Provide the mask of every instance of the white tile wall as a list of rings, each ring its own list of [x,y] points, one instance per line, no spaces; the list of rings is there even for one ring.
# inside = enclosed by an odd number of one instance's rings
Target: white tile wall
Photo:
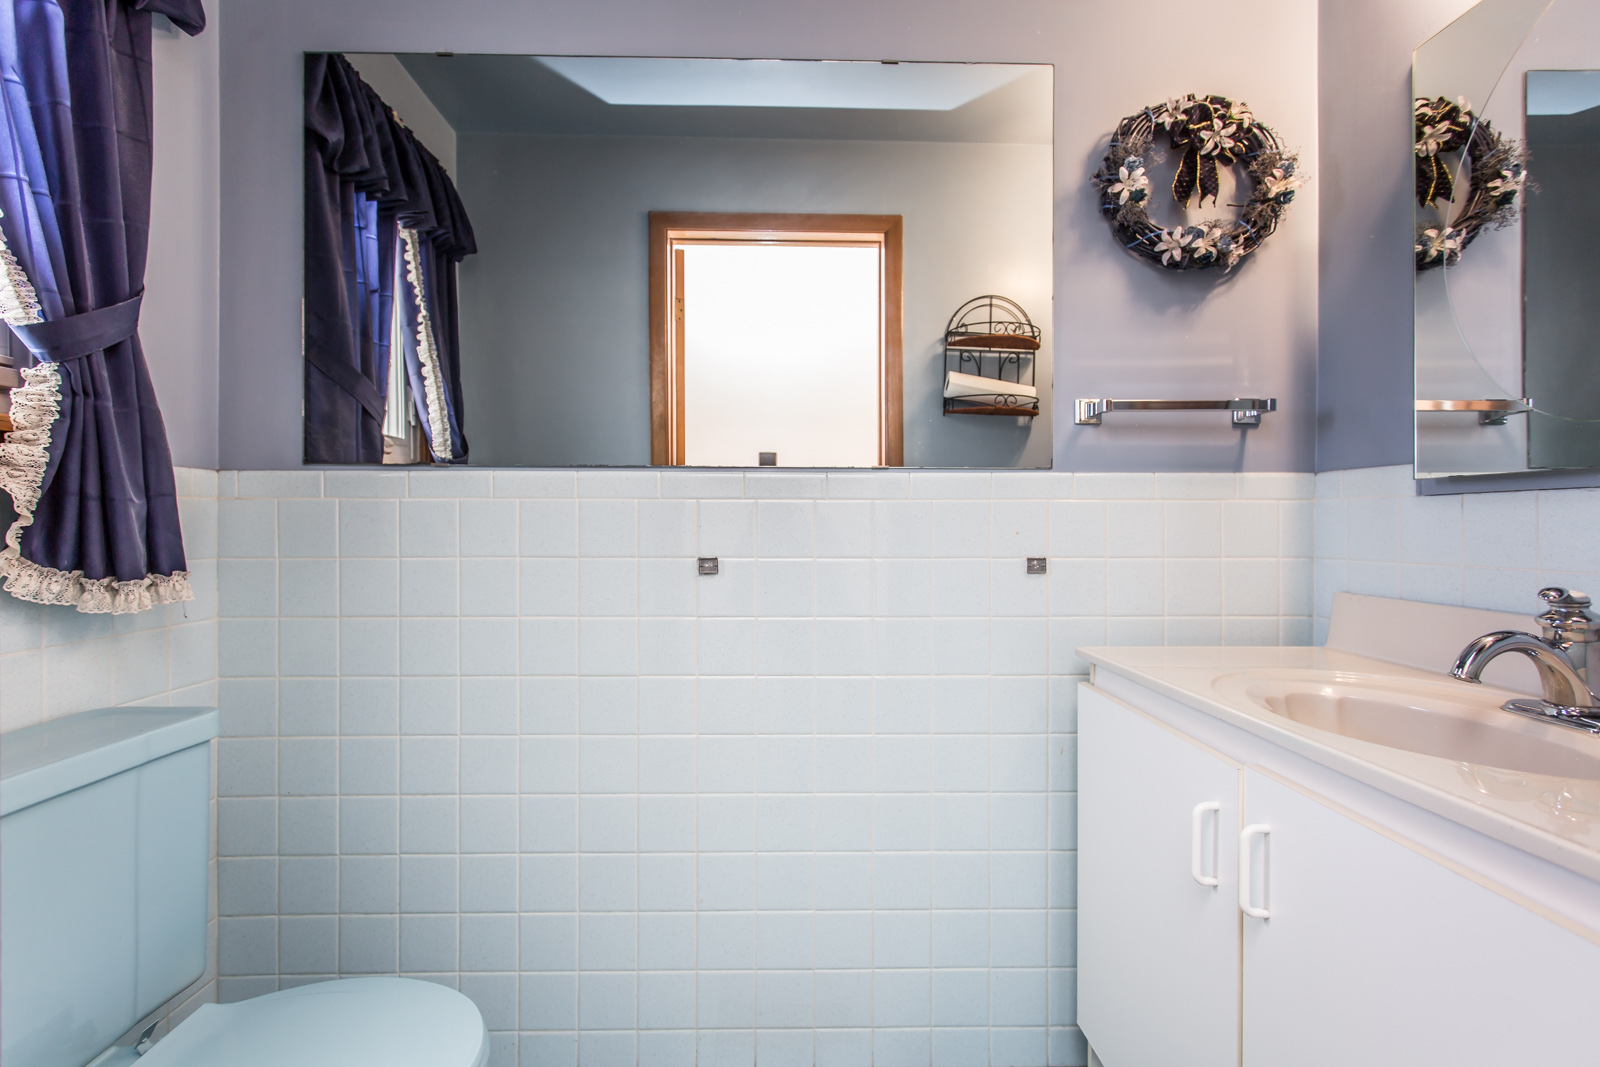
[[[484,1010],[500,1065],[814,1063],[1079,1065],[1085,1053],[1075,1022],[1075,687],[1080,643],[1303,643],[1311,638],[1312,478],[1308,475],[1099,475],[929,472],[783,473],[604,471],[292,472],[221,474],[220,771],[221,998],[230,999],[336,975],[405,972],[459,986]],[[1026,576],[1027,555],[1050,556],[1049,576]],[[696,555],[720,556],[719,576],[698,576]]]
[[[217,620],[217,471],[176,468],[180,515],[195,601],[163,606],[137,615],[94,615],[28,603],[0,594],[0,733],[88,709],[125,704],[214,705],[216,697]]]
[[[218,747],[218,965],[170,1013],[168,1025],[219,993],[224,1000],[337,974],[413,973],[458,986],[479,1002],[492,1029],[497,1064],[696,1062],[1075,1064],[1084,1054],[1074,1025],[1073,799],[1075,645],[1099,642],[1301,642],[1322,634],[1337,589],[1527,611],[1540,584],[1598,585],[1600,489],[1416,498],[1407,467],[1325,473],[1311,476],[563,471],[177,472],[197,602],[127,618],[92,617],[0,599],[0,727],[7,729],[109,703],[221,703],[226,737]],[[1048,555],[1048,577],[1025,576],[1022,556]],[[721,575],[698,577],[693,557],[719,554]]]
[[[1570,489],[1426,497],[1416,496],[1409,465],[1325,473],[1316,477],[1316,631],[1318,643],[1325,637],[1334,592],[1344,591],[1534,614],[1539,605],[1536,593],[1543,586],[1557,584],[1596,593],[1600,586],[1600,489]]]
[[[179,467],[175,471],[186,556],[195,599],[189,603],[166,605],[132,616],[87,615],[67,608],[40,606],[0,594],[0,733],[93,708],[129,704],[215,706],[217,699],[217,471]],[[208,966],[204,976],[152,1016],[159,1017],[158,1038],[204,1003],[216,1000],[217,910],[216,820],[213,816]],[[8,526],[12,515],[7,509],[2,517]]]

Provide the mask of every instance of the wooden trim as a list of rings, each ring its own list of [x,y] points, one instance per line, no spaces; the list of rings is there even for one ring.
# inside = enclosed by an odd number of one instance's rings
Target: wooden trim
[[[885,305],[883,319],[885,333],[882,349],[882,405],[881,424],[884,437],[881,448],[884,466],[899,467],[904,465],[903,446],[903,262],[902,249],[903,221],[901,216],[886,216],[888,223],[884,233],[883,268]]]
[[[883,466],[903,466],[903,219],[897,215],[678,212],[650,212],[648,238],[652,465],[683,465],[685,453],[681,300],[683,280],[681,251],[675,251],[675,243],[872,243],[882,247],[882,336],[880,340],[880,387],[879,454]]]
[[[683,248],[673,248],[673,294],[672,305],[674,342],[671,380],[672,386],[672,413],[674,432],[674,455],[680,464],[686,453],[686,426],[685,399],[683,386],[685,373],[684,354],[686,345],[684,307],[685,293],[685,257]]]
[[[667,259],[670,243],[664,214],[652,212],[649,216],[648,259],[649,283],[650,406],[651,416],[651,465],[670,465],[673,461],[673,451],[670,446],[671,421],[669,415],[671,400],[669,388],[671,346],[669,336],[671,298]]]

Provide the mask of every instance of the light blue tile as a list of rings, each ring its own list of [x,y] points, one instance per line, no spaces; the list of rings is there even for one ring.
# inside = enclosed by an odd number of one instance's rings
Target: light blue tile
[[[310,797],[296,798],[284,796],[278,800],[279,850],[283,856],[297,855],[320,856],[335,854],[337,846],[337,801],[330,797]],[[330,746],[330,767],[332,751]]]
[[[518,561],[513,558],[463,559],[459,565],[459,595],[460,611],[463,616],[515,616],[518,611]]]
[[[462,705],[461,730],[462,734],[517,734],[519,718],[518,681],[515,677],[469,677],[462,679],[460,692]],[[511,643],[512,669],[506,673],[515,674],[515,630],[513,626]]]
[[[285,975],[322,975],[336,973],[338,968],[337,951],[337,917],[330,915],[315,916],[287,916],[279,920],[279,971]]]
[[[460,911],[465,912],[515,912],[518,907],[517,857],[513,855],[487,856],[478,855],[460,857]]]
[[[222,681],[218,689],[222,736],[248,736],[271,737],[277,733],[277,684],[271,680]]]
[[[398,768],[398,748],[396,738],[345,738],[339,744],[339,792],[343,795],[393,794],[397,791]]]
[[[225,917],[218,920],[218,974],[224,976],[272,975],[277,973],[277,918],[235,918]]]
[[[454,678],[402,678],[400,685],[401,707],[401,732],[405,734],[455,734],[458,728],[458,685]]]
[[[400,614],[407,616],[455,616],[458,612],[458,571],[455,559],[403,559],[400,563]]]
[[[333,560],[308,560],[284,559],[278,564],[278,613],[282,616],[337,616],[340,610],[339,599],[338,564]]]
[[[219,625],[218,668],[222,677],[271,676],[277,674],[277,624],[270,620],[222,620]]]
[[[572,471],[549,470],[541,471],[525,471],[494,471],[494,486],[493,495],[515,497],[573,497],[576,492],[576,474]]]
[[[518,850],[518,798],[513,796],[462,796],[460,800],[460,850],[464,853],[511,853]]]
[[[357,559],[345,558],[339,562],[339,613],[344,616],[392,616],[397,614],[399,598],[399,568],[396,560],[388,559]]]
[[[337,502],[333,500],[281,500],[278,505],[278,553],[280,557],[303,557],[329,558],[337,556]]]
[[[455,501],[407,500],[400,503],[399,551],[402,559],[426,557],[454,557],[458,554],[457,505]]]
[[[459,740],[452,737],[406,737],[400,739],[400,770],[399,789],[402,794],[409,796],[428,794],[443,795],[458,792]]]
[[[475,557],[514,557],[518,552],[517,503],[511,500],[464,500],[459,503],[460,555]]]
[[[340,846],[342,854],[394,854],[398,848],[398,805],[393,797],[346,797],[340,799]]]
[[[518,642],[518,622],[514,619],[481,619],[462,619],[459,624],[459,669],[463,674],[514,676],[517,672]]]
[[[401,796],[399,804],[399,850],[407,854],[449,854],[458,851],[459,800],[454,796]]]
[[[269,739],[222,738],[217,744],[217,788],[219,796],[271,796],[275,791],[275,778],[277,771],[275,742]]]
[[[403,856],[400,860],[400,909],[407,914],[458,912],[458,862],[456,856]]]
[[[273,557],[277,556],[277,509],[275,500],[224,500],[219,503],[218,553],[220,558]]]
[[[452,972],[457,970],[459,963],[457,935],[458,919],[453,915],[405,915],[400,918],[400,971],[405,972]]]
[[[328,471],[323,474],[325,496],[338,498],[398,498],[407,496],[407,473],[402,471],[353,470],[349,471]]]
[[[333,619],[295,619],[279,621],[278,626],[278,674],[289,676],[329,676],[338,673],[339,646],[338,641],[339,625]]]
[[[393,973],[398,967],[398,924],[395,916],[369,916],[342,916],[339,920],[339,957],[341,974],[349,975]]]
[[[281,679],[277,684],[278,732],[282,736],[332,736],[338,733],[337,708],[337,682],[332,679]]]
[[[398,859],[393,856],[344,856],[339,861],[339,902],[341,915],[364,914],[391,915],[396,912],[398,903]]]
[[[283,739],[278,742],[278,793],[288,796],[327,796],[337,793],[337,768],[338,742],[332,739]]]
[[[356,500],[347,499],[339,501],[339,533],[340,555],[347,559],[351,557],[395,557],[398,545],[398,504],[392,500]]]
[[[456,619],[437,619],[407,618],[400,621],[400,671],[404,676],[448,676],[458,673],[458,624]]]
[[[255,798],[220,798],[217,802],[217,817],[218,855],[225,856],[275,855],[277,851],[277,800],[273,797]]]
[[[273,617],[277,616],[277,563],[272,560],[240,559],[226,559],[219,562],[219,611],[225,617]]]

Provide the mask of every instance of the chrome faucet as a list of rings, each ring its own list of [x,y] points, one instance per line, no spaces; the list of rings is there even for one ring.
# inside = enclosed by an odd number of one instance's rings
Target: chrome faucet
[[[1541,635],[1509,630],[1492,632],[1472,640],[1457,658],[1450,673],[1459,680],[1479,684],[1484,667],[1502,654],[1514,652],[1529,656],[1537,668],[1543,692],[1543,700],[1517,699],[1502,704],[1503,710],[1600,733],[1600,700],[1591,689],[1591,680],[1600,674],[1600,635],[1595,617],[1588,611],[1592,600],[1582,593],[1552,586],[1539,591],[1548,608],[1539,617]]]

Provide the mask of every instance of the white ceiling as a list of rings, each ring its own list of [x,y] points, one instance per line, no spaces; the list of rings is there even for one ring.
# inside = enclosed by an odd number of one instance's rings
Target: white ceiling
[[[1526,115],[1569,115],[1600,106],[1600,70],[1529,70],[1527,75]]]
[[[721,107],[751,107],[950,111],[1028,74],[1030,66],[1010,64],[920,63],[612,57],[542,57],[543,63],[610,105]]]

